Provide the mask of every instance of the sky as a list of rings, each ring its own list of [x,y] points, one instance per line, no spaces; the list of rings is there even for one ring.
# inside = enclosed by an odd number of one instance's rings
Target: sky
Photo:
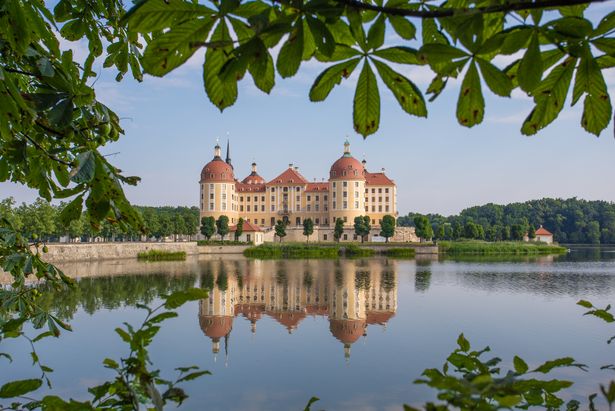
[[[467,207],[493,202],[500,204],[549,197],[615,201],[615,142],[613,121],[598,138],[585,132],[580,125],[582,102],[571,108],[569,103],[555,122],[532,137],[523,136],[519,130],[524,119],[532,109],[532,100],[515,91],[510,99],[498,97],[485,90],[486,110],[483,123],[470,129],[461,126],[456,122],[455,112],[459,83],[450,84],[437,100],[428,104],[428,119],[414,117],[403,112],[390,92],[380,82],[381,122],[379,131],[365,139],[354,132],[352,125],[352,100],[359,69],[346,81],[335,88],[324,102],[310,103],[308,93],[312,82],[328,65],[312,61],[305,63],[297,75],[289,79],[276,78],[276,85],[269,96],[256,89],[248,75],[240,84],[238,101],[222,113],[209,102],[203,87],[202,73],[203,53],[197,53],[183,66],[163,78],[146,77],[141,84],[127,76],[120,84],[114,80],[116,72],[97,63],[100,74],[95,83],[97,98],[117,112],[126,133],[119,141],[100,150],[127,175],[138,175],[143,179],[137,187],[126,187],[127,198],[137,205],[198,205],[200,170],[213,156],[213,148],[218,138],[224,149],[229,138],[236,179],[243,179],[250,171],[250,164],[257,161],[259,173],[267,180],[273,179],[292,162],[308,180],[327,178],[331,164],[342,155],[344,139],[349,138],[352,154],[359,159],[366,158],[368,171],[385,170],[398,186],[398,210],[401,216],[409,212],[455,214]],[[0,183],[0,198],[12,196],[19,202],[36,199],[36,192],[14,184]],[[425,92],[432,76],[426,67],[399,68]],[[63,47],[72,48],[77,57],[86,55],[85,44],[63,42]],[[604,73],[611,96],[615,98],[615,71]],[[591,6],[595,16],[610,10],[611,3]],[[400,45],[400,40],[387,28],[387,43]]]

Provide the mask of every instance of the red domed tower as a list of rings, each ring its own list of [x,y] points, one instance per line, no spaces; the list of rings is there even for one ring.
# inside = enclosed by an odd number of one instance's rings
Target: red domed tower
[[[257,171],[257,165],[254,161],[251,166],[251,173],[246,177],[242,180],[242,183],[247,184],[265,184],[265,182],[264,178],[259,175]]]
[[[238,217],[233,168],[230,164],[222,159],[220,146],[217,143],[214,149],[214,158],[204,166],[201,172],[200,183],[200,217],[207,217],[211,216],[216,219],[222,215],[226,215],[229,219],[230,224],[236,223]]]
[[[364,168],[362,163],[351,155],[350,150],[350,144],[347,139],[344,144],[344,152],[342,156],[334,162],[330,169],[329,186],[329,199],[330,221],[333,226],[336,219],[340,218],[344,220],[346,225],[353,225],[355,217],[365,214],[365,183]]]

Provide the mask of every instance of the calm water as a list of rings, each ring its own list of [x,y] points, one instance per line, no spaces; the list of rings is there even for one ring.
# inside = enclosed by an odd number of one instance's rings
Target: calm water
[[[45,302],[70,321],[75,331],[56,340],[48,339],[39,344],[39,356],[52,368],[56,394],[87,399],[86,388],[112,376],[101,365],[103,358],[124,356],[127,350],[113,330],[124,321],[137,324],[145,315],[133,306],[137,303],[158,304],[160,294],[196,285],[214,286],[209,299],[181,307],[179,318],[168,321],[152,346],[152,361],[170,377],[174,367],[196,364],[214,373],[185,385],[190,398],[181,409],[248,410],[301,409],[312,395],[320,397],[317,409],[340,410],[400,409],[403,403],[417,404],[434,398],[433,391],[412,383],[426,367],[440,367],[462,331],[477,349],[489,344],[494,354],[503,358],[505,369],[517,353],[533,366],[545,360],[570,355],[592,367],[590,372],[562,369],[555,376],[576,381],[570,395],[581,399],[612,375],[598,369],[600,365],[612,363],[615,348],[605,343],[615,330],[597,319],[582,316],[583,309],[574,303],[582,297],[602,306],[615,301],[615,249],[574,248],[568,256],[506,261],[471,259],[451,261],[372,259],[359,260],[259,261],[236,258],[190,260],[183,263],[140,263],[128,261],[65,265],[66,271],[81,278],[77,292],[57,294]],[[3,365],[0,382],[36,376],[22,341],[7,341],[2,348],[17,355],[12,365]]]

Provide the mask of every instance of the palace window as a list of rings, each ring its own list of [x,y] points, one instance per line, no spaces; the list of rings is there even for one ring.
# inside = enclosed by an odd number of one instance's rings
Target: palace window
[[[389,197],[387,197],[389,196],[385,197],[385,202],[389,202]]]
[[[358,209],[359,207],[359,202],[357,201],[355,201],[355,209]]]
[[[265,212],[265,205],[263,205],[265,204],[261,205],[261,212]]]
[[[275,196],[272,195],[271,197],[271,201],[274,202],[275,202]]]
[[[334,200],[336,197],[336,191],[335,191],[332,193],[333,195]]]
[[[261,201],[264,202],[265,202],[265,196],[261,196]]]
[[[319,197],[317,194],[315,197],[315,201],[319,201]]]
[[[296,197],[296,201],[299,202],[300,202],[300,197],[298,194]]]
[[[275,192],[275,187],[271,187],[271,192]]]
[[[375,219],[370,220],[372,221],[372,225],[375,225]]]
[[[250,202],[251,198],[248,196],[246,199],[247,202]]]
[[[226,202],[222,202],[222,211],[226,211],[227,208],[225,207],[227,206]]]
[[[227,198],[226,193],[222,193],[222,200],[225,201],[226,201]]]
[[[283,190],[283,192],[288,192],[288,187],[284,187]]]
[[[214,198],[214,194],[212,193],[210,193],[210,199],[213,200]]]
[[[385,211],[388,212],[389,212],[389,205],[386,205],[385,207]]]
[[[376,202],[376,198],[374,197],[373,196],[371,201],[374,203]]]
[[[348,197],[348,192],[347,191],[343,191],[343,197],[346,198]]]
[[[378,197],[378,201],[381,202],[382,202],[382,197]]]
[[[327,241],[326,240],[328,239],[328,235],[326,234],[323,235],[323,240]]]
[[[271,211],[274,212],[275,212],[275,205],[271,205]]]
[[[343,201],[343,209],[347,209],[348,208],[348,204],[347,201]]]
[[[319,211],[319,204],[315,204],[315,211]],[[309,208],[309,205],[308,206]]]
[[[324,206],[324,211],[328,211],[328,206],[326,203]]]
[[[382,205],[379,205],[378,207],[378,211],[381,212],[382,210]]]
[[[258,196],[254,196],[254,202],[257,202],[258,200]]]
[[[296,206],[296,211],[300,211],[300,206],[298,203]]]
[[[311,201],[311,197],[309,194],[307,197],[307,201]]]
[[[214,203],[210,203],[209,207],[210,211],[213,211],[214,209]]]
[[[374,193],[375,193],[375,188],[372,188],[371,192]]]
[[[261,219],[261,225],[264,225],[265,223],[265,219]]]
[[[359,187],[359,183],[357,180],[355,183],[355,187],[358,188]],[[356,172],[355,173],[356,175]]]
[[[379,188],[378,191],[378,193],[382,193],[382,188]]]
[[[389,188],[385,188],[385,193],[389,194],[387,193],[389,193]]]
[[[348,239],[348,235],[346,234],[343,235],[343,240],[347,240]]]
[[[346,171],[343,171],[343,176],[346,176]]]
[[[371,209],[372,207],[372,212],[375,212],[375,207],[373,204],[372,206]]]
[[[299,192],[300,191],[300,187],[296,187],[296,191]]]
[[[355,198],[359,198],[359,192],[358,191],[354,191],[354,196]]]
[[[240,205],[240,212],[243,212],[244,210],[244,206],[242,205]]]
[[[365,211],[368,212],[369,211],[369,207],[367,206],[365,206]]]
[[[222,191],[226,191],[226,184],[222,184]]]
[[[328,201],[328,196],[326,195],[325,194],[324,199],[325,202]]]
[[[247,205],[247,212],[250,212],[250,205]]]
[[[333,209],[336,209],[336,203],[334,200],[332,205]]]
[[[336,182],[333,182],[332,186],[334,187],[332,188],[336,188]]]
[[[318,225],[319,225],[319,218],[316,218],[315,220],[315,224]]]
[[[343,187],[347,187],[348,183],[347,185],[347,181],[344,181],[343,183]]]

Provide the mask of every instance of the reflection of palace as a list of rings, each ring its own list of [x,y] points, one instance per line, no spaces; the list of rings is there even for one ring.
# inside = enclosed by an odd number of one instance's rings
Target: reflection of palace
[[[213,342],[212,350],[219,353],[221,340],[227,341],[232,330],[234,317],[242,315],[250,321],[252,333],[256,332],[258,322],[265,314],[275,320],[292,333],[306,316],[329,316],[331,334],[343,344],[346,357],[350,356],[350,346],[367,333],[368,326],[375,324],[385,325],[395,313],[397,306],[397,285],[395,260],[383,265],[382,260],[306,261],[220,261],[209,261],[208,272],[203,275],[201,285],[212,289],[209,298],[201,301],[199,309],[199,320],[202,330]]]

